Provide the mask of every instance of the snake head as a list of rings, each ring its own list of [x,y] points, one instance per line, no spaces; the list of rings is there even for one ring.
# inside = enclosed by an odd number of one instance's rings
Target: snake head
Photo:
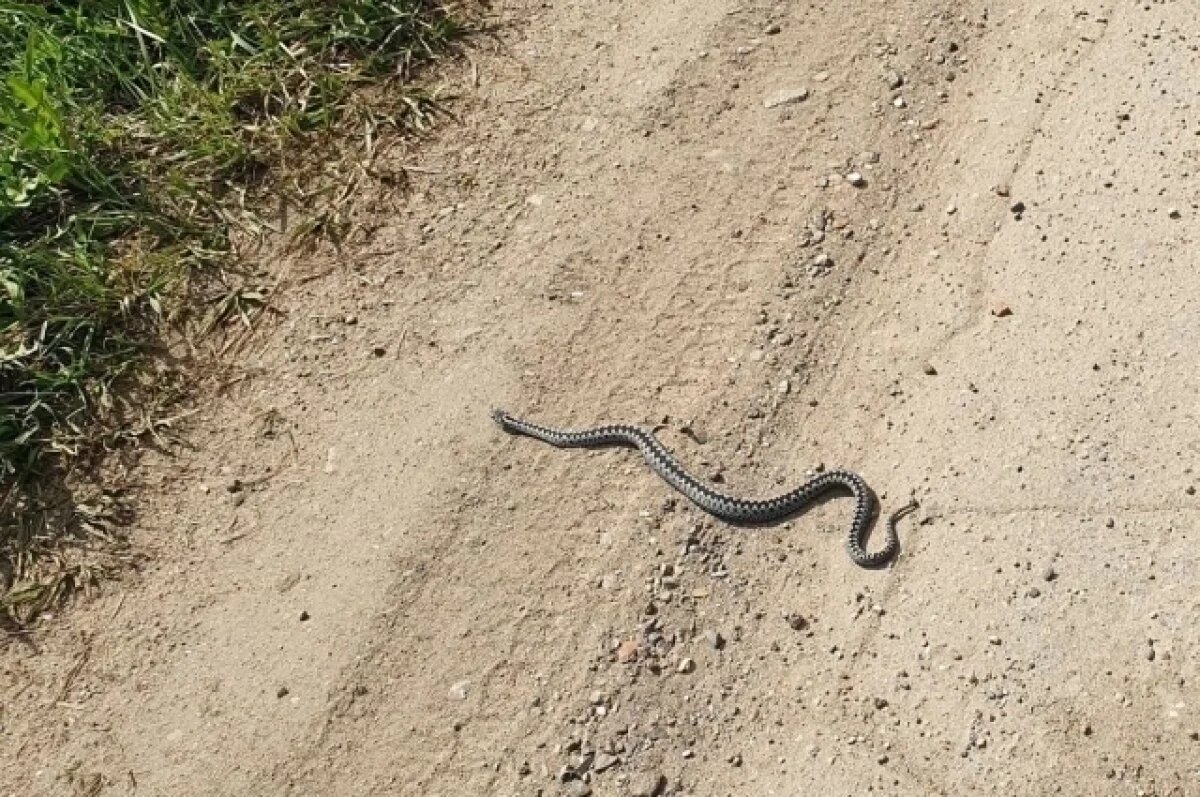
[[[507,428],[507,420],[510,416],[504,410],[496,408],[491,408],[489,414],[495,422],[503,428]]]

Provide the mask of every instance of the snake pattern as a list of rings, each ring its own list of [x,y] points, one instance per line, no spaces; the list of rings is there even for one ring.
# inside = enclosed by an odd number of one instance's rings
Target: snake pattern
[[[638,448],[650,468],[674,488],[703,510],[718,518],[735,523],[756,524],[777,521],[795,514],[830,491],[849,492],[857,501],[847,543],[847,550],[852,560],[861,567],[872,568],[886,564],[898,553],[900,545],[896,527],[898,520],[918,507],[915,499],[890,516],[887,523],[887,539],[884,547],[873,553],[867,553],[866,543],[877,508],[875,496],[863,479],[855,473],[843,470],[824,472],[791,491],[772,498],[757,500],[734,497],[712,489],[690,474],[651,432],[632,425],[607,425],[579,431],[562,430],[524,421],[498,409],[490,413],[497,424],[507,432],[531,437],[560,448],[624,446]]]

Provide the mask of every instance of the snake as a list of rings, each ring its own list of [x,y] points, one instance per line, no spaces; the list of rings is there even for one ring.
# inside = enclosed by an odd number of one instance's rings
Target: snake
[[[580,430],[569,430],[550,427],[518,418],[500,409],[492,409],[491,416],[502,429],[510,434],[527,436],[560,448],[631,447],[638,449],[649,467],[672,487],[701,509],[719,519],[735,524],[759,525],[772,523],[797,514],[827,494],[835,492],[849,493],[857,500],[846,546],[850,559],[862,568],[877,568],[889,563],[900,551],[897,521],[920,506],[915,498],[889,516],[886,526],[887,538],[882,548],[873,552],[867,552],[867,541],[879,506],[873,492],[861,476],[849,470],[823,471],[789,492],[767,499],[748,499],[732,496],[713,489],[688,472],[652,432],[634,425],[606,425]]]

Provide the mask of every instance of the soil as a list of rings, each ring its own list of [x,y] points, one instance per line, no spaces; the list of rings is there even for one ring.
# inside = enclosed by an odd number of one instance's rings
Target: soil
[[[136,542],[149,563],[0,653],[0,794],[387,795],[1200,794],[1200,671],[1196,342],[1200,28],[1187,2],[866,2],[521,2],[497,4],[500,29],[447,71],[457,117],[393,167],[410,166],[408,187],[365,192],[356,210],[358,233],[338,252],[320,245],[288,262],[283,314],[241,354],[245,377],[199,402],[187,455],[146,457]],[[554,426],[622,422],[651,425],[692,469],[738,495],[780,492],[824,466],[859,471],[891,512],[915,494],[922,508],[900,523],[903,553],[885,570],[858,569],[843,549],[852,502],[834,499],[775,527],[742,530],[711,520],[670,490],[631,450],[563,451],[500,432],[487,413],[493,405]]]

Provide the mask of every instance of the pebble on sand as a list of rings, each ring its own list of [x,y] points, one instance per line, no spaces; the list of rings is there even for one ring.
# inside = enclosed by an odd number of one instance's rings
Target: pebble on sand
[[[627,639],[620,644],[617,649],[617,661],[620,663],[630,663],[637,660],[639,647],[637,639]]]
[[[657,797],[665,791],[667,786],[667,778],[658,772],[634,776],[630,781],[629,792],[630,797]]]
[[[801,102],[807,99],[809,95],[808,89],[804,87],[794,87],[796,88],[782,89],[774,92],[766,96],[763,101],[763,106],[768,109]]]

